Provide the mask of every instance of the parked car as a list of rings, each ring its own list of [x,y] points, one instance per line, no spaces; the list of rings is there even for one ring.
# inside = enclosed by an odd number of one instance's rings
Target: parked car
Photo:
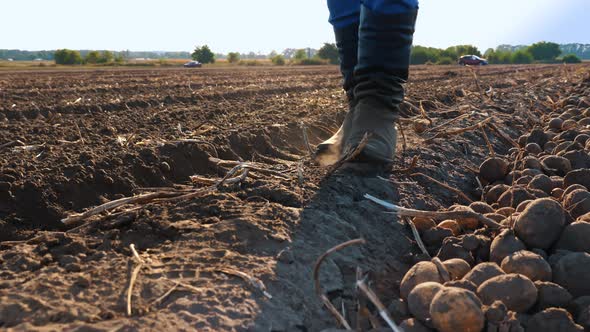
[[[183,66],[187,68],[198,68],[202,67],[202,64],[200,62],[196,61],[192,61],[185,63]]]
[[[461,56],[458,63],[461,65],[473,65],[471,66],[478,65],[488,65],[488,61],[475,55],[463,55],[465,56]]]

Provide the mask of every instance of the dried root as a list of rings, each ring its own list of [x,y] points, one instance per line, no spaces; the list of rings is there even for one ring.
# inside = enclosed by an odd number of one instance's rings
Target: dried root
[[[364,244],[366,241],[363,239],[355,239],[338,245],[330,249],[320,256],[317,260],[314,266],[313,274],[315,289],[317,295],[321,300],[324,305],[328,310],[336,319],[341,326],[348,330],[352,330],[349,324],[345,318],[338,311],[333,305],[330,301],[328,297],[324,294],[320,284],[319,273],[320,268],[322,263],[330,254],[347,247],[358,244]]]
[[[443,212],[425,211],[404,208],[379,199],[369,194],[364,194],[365,198],[392,211],[399,216],[420,217],[424,217],[439,220],[453,219],[458,220],[470,219],[474,218],[489,228],[496,229],[504,228],[503,226],[491,219],[486,217],[482,214],[470,211],[447,211]]]

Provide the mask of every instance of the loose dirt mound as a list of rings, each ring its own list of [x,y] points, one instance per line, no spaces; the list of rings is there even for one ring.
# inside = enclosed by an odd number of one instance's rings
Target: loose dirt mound
[[[509,156],[510,142],[542,122],[540,117],[555,111],[563,100],[576,97],[579,104],[588,86],[587,66],[565,67],[558,66],[494,67],[479,71],[479,91],[470,72],[459,68],[414,67],[407,102],[401,109],[406,118],[422,119],[420,107],[433,123],[418,136],[404,120],[405,147],[392,171],[378,176],[341,170],[330,174],[310,162],[302,127],[313,146],[331,134],[346,113],[337,71],[334,67],[196,71],[160,70],[73,72],[0,73],[0,241],[0,327],[23,330],[91,328],[99,330],[157,329],[316,331],[337,325],[314,293],[312,274],[315,260],[330,247],[355,238],[366,238],[367,244],[348,248],[331,255],[321,267],[321,285],[330,300],[355,326],[370,329],[369,310],[357,316],[355,283],[358,268],[366,273],[371,286],[399,322],[407,317],[394,314],[401,280],[410,266],[425,258],[416,245],[408,225],[364,198],[365,192],[402,206],[425,210],[436,210],[477,200],[482,194],[475,176],[492,148],[497,155]],[[197,191],[190,199],[154,200],[121,206],[65,227],[61,219],[113,200],[151,192],[186,193]],[[452,245],[445,230],[431,233],[426,249],[432,254]],[[249,175],[215,186],[237,162],[250,162]],[[143,262],[131,292],[131,316],[127,316],[129,282],[138,263],[129,248],[134,243]],[[480,237],[470,255],[471,264],[485,260],[487,242]],[[491,121],[484,138],[480,129],[455,132],[483,121]],[[265,285],[268,296],[244,279],[246,275]],[[544,148],[543,137],[530,136],[526,139]],[[574,165],[585,157],[570,154]],[[579,151],[564,145],[563,151]]]

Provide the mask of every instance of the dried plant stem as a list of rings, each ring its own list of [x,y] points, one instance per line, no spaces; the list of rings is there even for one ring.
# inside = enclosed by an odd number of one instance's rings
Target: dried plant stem
[[[415,240],[418,246],[422,252],[424,254],[428,257],[431,257],[426,248],[413,221],[409,218],[406,218],[406,221],[410,227]]]
[[[330,249],[325,252],[316,260],[313,271],[313,275],[316,294],[321,300],[324,305],[328,310],[336,319],[341,326],[348,330],[352,330],[350,326],[346,320],[331,303],[328,297],[324,294],[320,284],[319,273],[322,262],[331,254],[349,246],[360,244],[364,244],[366,241],[363,239],[355,239],[343,243],[336,246]]]
[[[479,126],[479,127],[482,132],[484,139],[487,145],[490,152],[491,157],[495,157],[495,152],[493,148],[486,132],[485,131],[485,127],[482,125]]]
[[[400,132],[402,136],[402,145],[403,153],[405,153],[407,148],[407,142],[404,130],[403,131],[403,126],[401,121],[398,121],[398,126],[400,130]]]
[[[516,141],[515,141],[507,135],[502,132],[502,131],[498,129],[496,125],[492,123],[487,123],[486,125],[493,131],[501,138],[514,147],[519,148],[521,148],[520,147]]]
[[[268,293],[264,284],[261,280],[243,272],[237,270],[231,269],[219,269],[215,271],[224,273],[230,275],[236,276],[241,278],[249,283],[255,288],[262,292],[264,296],[268,298],[268,299],[272,299],[272,296]]]
[[[386,308],[375,293],[367,286],[363,280],[359,280],[356,285],[360,290],[377,308],[380,315],[385,321],[390,328],[395,332],[403,332],[395,323],[389,314]]]
[[[474,68],[470,66],[467,66],[470,70],[472,74],[477,88],[480,94],[480,97],[482,101],[486,98],[484,98],[485,94],[484,91],[481,86],[479,82],[479,79],[476,72]]]
[[[129,204],[137,204],[142,203],[156,199],[169,197],[178,195],[177,193],[165,192],[156,192],[139,195],[132,197],[123,198],[106,203],[88,210],[84,213],[71,215],[61,220],[64,225],[68,226],[88,218],[106,211],[111,210],[118,207]]]
[[[435,179],[425,174],[421,173],[415,173],[410,175],[412,177],[416,177],[420,176],[425,178],[430,181],[439,185],[453,192],[464,199],[465,200],[470,203],[473,203],[473,200],[472,200],[460,190],[450,186]]]
[[[437,257],[436,257],[432,259],[432,261],[436,266],[439,273],[439,274],[444,282],[450,281],[451,279],[449,272],[443,264],[441,260]]]
[[[263,174],[272,175],[279,177],[283,179],[288,179],[290,178],[280,172],[272,170],[264,169],[265,165],[260,165],[255,163],[249,162],[233,161],[218,159],[220,158],[210,157],[209,161],[218,166],[223,166],[234,167],[243,164],[243,167],[248,168],[252,171],[258,172]]]
[[[161,296],[150,303],[150,307],[156,305],[160,303],[167,297],[175,291],[180,285],[180,281],[177,281],[170,289]]]
[[[423,101],[420,101],[420,110],[422,117],[428,121],[431,127],[433,124],[433,122],[431,118],[429,117],[428,116],[423,106]]]
[[[133,243],[130,246],[133,256],[137,262],[137,264],[134,268],[131,275],[128,289],[127,294],[127,315],[131,317],[132,311],[131,301],[132,295],[133,287],[140,271],[144,264],[144,262],[138,254]]]
[[[460,115],[441,124],[435,127],[433,127],[429,129],[424,132],[425,134],[431,132],[431,131],[435,131],[443,127],[460,120],[463,119],[468,118],[476,114],[475,110],[470,113]]]
[[[475,130],[479,128],[480,126],[485,124],[489,122],[493,118],[488,118],[478,123],[468,127],[460,129],[452,130],[447,131],[438,133],[434,136],[425,140],[426,143],[430,143],[434,140],[438,138],[443,138],[452,136],[460,134],[469,131]]]
[[[310,157],[314,155],[314,151],[311,147],[310,143],[309,142],[309,138],[307,132],[307,128],[306,126],[302,124],[302,130],[304,142],[308,151]]]
[[[399,216],[421,217],[432,218],[430,219],[441,220],[452,219],[459,220],[475,218],[487,227],[494,229],[498,229],[503,228],[503,226],[479,213],[468,211],[446,211],[442,212],[428,211],[424,211],[404,208],[379,199],[369,194],[365,194],[364,197],[392,211]]]

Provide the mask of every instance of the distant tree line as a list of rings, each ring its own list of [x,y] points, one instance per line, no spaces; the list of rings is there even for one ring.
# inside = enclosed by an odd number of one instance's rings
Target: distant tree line
[[[569,54],[561,58],[557,58],[562,54],[562,49],[559,44],[548,42],[541,42],[528,46],[519,46],[513,47],[506,45],[501,45],[495,49],[489,49],[482,55],[476,46],[468,45],[463,45],[453,46],[446,49],[418,46],[412,47],[411,64],[452,64],[457,63],[458,59],[463,55],[474,55],[486,58],[490,64],[526,64],[539,62],[540,63],[550,63],[561,62],[576,63],[582,61],[575,55]]]
[[[16,61],[25,60],[54,60],[59,64],[116,64],[135,59],[194,59],[203,63],[214,63],[216,59],[226,59],[229,63],[248,64],[257,64],[256,60],[270,59],[274,64],[339,64],[337,45],[331,43],[325,43],[320,49],[308,48],[287,48],[280,53],[274,50],[268,54],[251,52],[246,53],[230,52],[226,54],[215,53],[206,45],[196,47],[192,53],[186,52],[149,52],[94,50],[49,50],[42,51],[0,50],[0,60],[12,59]],[[475,55],[486,58],[492,64],[506,64],[547,63],[561,62],[574,63],[579,62],[583,59],[590,59],[590,44],[570,44],[560,45],[549,42],[540,42],[529,46],[523,45],[500,45],[495,49],[489,48],[484,54],[476,47],[472,45],[459,45],[442,49],[417,45],[412,48],[411,59],[411,64],[455,64],[461,55]]]
[[[31,51],[19,50],[0,49],[0,60],[4,60],[11,59],[15,61],[32,61],[37,59],[50,61],[55,59],[56,50]],[[186,59],[190,58],[190,52],[154,52],[132,51],[126,50],[124,51],[111,51],[114,57],[120,56],[125,59],[133,59],[137,58],[150,59]],[[95,50],[78,50],[78,51],[83,59],[89,52],[95,52]],[[97,50],[103,52],[107,50]]]

